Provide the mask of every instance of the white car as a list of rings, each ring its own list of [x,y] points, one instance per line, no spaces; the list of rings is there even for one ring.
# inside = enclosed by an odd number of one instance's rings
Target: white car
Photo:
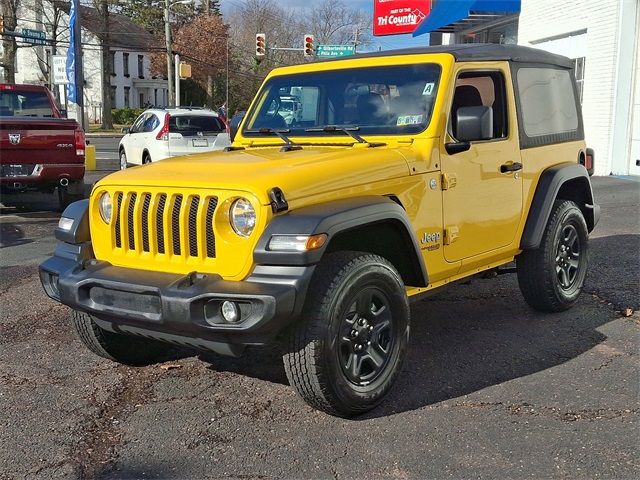
[[[140,165],[172,157],[216,150],[221,150],[231,144],[225,123],[211,110],[188,107],[179,107],[167,109],[149,109],[142,113],[128,130],[120,142],[119,147],[120,168],[125,169],[129,165]]]

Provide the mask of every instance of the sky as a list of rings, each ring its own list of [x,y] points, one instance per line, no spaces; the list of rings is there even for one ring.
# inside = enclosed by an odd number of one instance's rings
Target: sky
[[[373,37],[372,44],[367,47],[367,50],[388,50],[418,46],[424,46],[428,45],[429,35],[424,35],[414,38],[409,34],[407,35],[397,35]],[[278,4],[284,8],[291,9],[300,9],[311,8],[320,3],[320,0],[278,0]],[[373,17],[373,8],[374,0],[342,0],[353,9],[360,9],[366,12]],[[242,0],[221,0],[220,4],[223,14],[232,12],[240,5],[245,2]]]

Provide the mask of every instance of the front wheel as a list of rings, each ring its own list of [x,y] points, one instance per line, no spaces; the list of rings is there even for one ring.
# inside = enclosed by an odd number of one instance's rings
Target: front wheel
[[[585,282],[588,265],[588,229],[582,212],[574,202],[566,200],[556,200],[543,235],[539,248],[521,253],[516,259],[518,282],[524,297],[528,304],[538,310],[548,312],[558,312],[568,309],[576,302]]]
[[[162,342],[115,333],[105,330],[96,324],[92,317],[85,313],[73,310],[72,323],[80,340],[92,353],[115,362],[133,366],[148,365],[165,359],[172,350],[171,346]]]
[[[396,379],[406,352],[409,332],[409,308],[404,286],[396,269],[385,259],[376,255],[356,252],[337,252],[328,255],[316,269],[301,318],[290,332],[286,352],[283,357],[286,372],[290,383],[308,404],[333,415],[348,417],[368,411],[380,403]]]

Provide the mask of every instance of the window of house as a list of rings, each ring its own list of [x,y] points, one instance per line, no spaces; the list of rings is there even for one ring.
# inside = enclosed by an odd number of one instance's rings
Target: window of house
[[[144,73],[143,62],[144,58],[143,55],[138,55],[138,77],[140,78],[144,78]]]
[[[130,108],[130,87],[124,87],[124,107],[126,108]]]
[[[139,106],[140,108],[144,108],[145,106],[144,94],[143,93],[139,93]]]
[[[578,97],[581,104],[582,104],[583,100],[584,79],[585,71],[585,57],[581,57],[573,60],[574,69],[574,73],[578,92]]]
[[[123,53],[123,73],[125,77],[128,77],[130,75],[129,72],[129,53]]]
[[[111,104],[112,108],[116,108],[116,100],[117,90],[117,86],[111,86],[110,89],[110,94]]]
[[[507,138],[508,132],[508,118],[507,114],[505,81],[502,73],[495,71],[474,71],[461,73],[456,80],[456,88],[452,104],[449,133],[456,138],[456,116],[459,108],[464,107],[484,106],[491,107],[493,114],[493,139]]]
[[[109,66],[108,66],[110,74],[112,75],[116,75],[115,68],[115,57],[116,53],[117,52],[111,51],[109,55]]]
[[[579,119],[570,70],[550,68],[527,67],[518,69],[517,80],[521,106],[522,127],[527,137],[539,137],[576,132],[579,128]]]

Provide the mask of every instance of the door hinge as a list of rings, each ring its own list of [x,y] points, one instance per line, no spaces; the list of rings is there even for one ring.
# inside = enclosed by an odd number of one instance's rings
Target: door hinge
[[[457,184],[457,177],[455,173],[443,173],[441,179],[442,190],[447,190],[456,186]]]
[[[458,239],[459,235],[459,228],[456,226],[453,226],[445,228],[444,233],[444,245],[449,245],[453,243]]]

